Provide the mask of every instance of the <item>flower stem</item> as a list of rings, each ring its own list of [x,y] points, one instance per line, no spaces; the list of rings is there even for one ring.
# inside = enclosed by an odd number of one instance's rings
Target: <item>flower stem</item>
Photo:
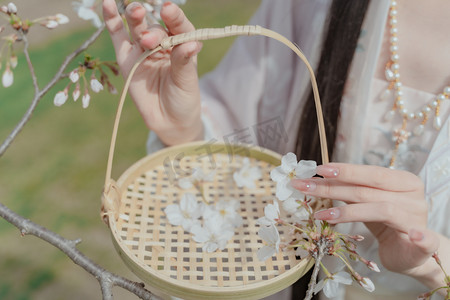
[[[318,252],[315,256],[315,263],[312,275],[310,281],[308,285],[308,289],[305,297],[304,300],[308,300],[312,299],[315,285],[316,285],[317,279],[321,264],[321,262],[325,254],[325,251],[328,245],[327,246],[327,241],[323,239],[321,239],[318,243]]]

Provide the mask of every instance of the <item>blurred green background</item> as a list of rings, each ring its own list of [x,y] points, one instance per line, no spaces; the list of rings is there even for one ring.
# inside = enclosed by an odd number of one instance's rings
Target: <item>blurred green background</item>
[[[139,281],[127,268],[114,250],[108,228],[99,220],[100,194],[103,186],[109,143],[118,96],[110,94],[106,91],[93,95],[89,109],[82,109],[80,100],[74,102],[69,99],[63,107],[54,107],[53,96],[69,82],[67,78],[61,82],[42,99],[31,119],[14,143],[0,159],[0,201],[16,212],[70,239],[82,238],[79,249],[106,269],[131,279]],[[0,299],[102,299],[97,281],[56,249],[32,236],[21,237],[18,230],[0,218]],[[21,16],[39,13],[43,16],[59,13],[58,8],[64,6],[73,22],[53,30],[31,30],[31,55],[41,89],[54,74],[65,57],[80,45],[94,30],[89,22],[77,20],[75,13],[70,10],[71,1],[18,0],[17,5]],[[234,24],[246,24],[261,0],[188,0],[183,8],[196,27],[221,27]],[[6,138],[27,109],[33,96],[33,88],[23,54],[19,54],[19,64],[14,71],[15,81],[11,88],[0,87],[0,143]],[[131,101],[127,101],[124,108],[113,170],[113,178],[117,178],[127,167],[145,155],[145,144],[148,131]],[[213,68],[228,49],[233,38],[205,42],[199,57],[199,74],[203,74]],[[109,36],[105,31],[99,40],[87,52],[94,56],[99,56],[103,60],[115,60],[114,53]],[[115,287],[115,299],[138,299],[133,295]],[[72,70],[84,58],[80,55],[66,71]],[[119,91],[123,83],[122,78],[114,78],[115,85]],[[0,1],[1,5],[10,1]]]

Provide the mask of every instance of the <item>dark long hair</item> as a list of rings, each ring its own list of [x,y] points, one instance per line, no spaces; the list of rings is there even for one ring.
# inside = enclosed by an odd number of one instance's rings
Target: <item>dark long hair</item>
[[[336,138],[339,110],[346,80],[357,44],[365,14],[369,5],[370,0],[333,0],[327,19],[328,25],[325,34],[318,68],[316,74],[323,111],[329,155],[331,158]],[[321,163],[321,155],[316,112],[312,90],[311,90],[302,112],[297,139],[296,154],[299,159],[311,159]],[[305,297],[312,270],[294,284],[291,299],[299,300]],[[315,295],[312,299],[318,299]]]
[[[332,157],[336,136],[339,110],[346,80],[357,44],[365,14],[367,10],[370,0],[333,0],[328,16],[328,25],[325,34],[318,68],[316,74],[323,111],[327,140],[329,156]],[[298,159],[311,159],[321,163],[321,155],[316,112],[314,104],[312,91],[311,89],[302,111],[296,145],[296,151]]]

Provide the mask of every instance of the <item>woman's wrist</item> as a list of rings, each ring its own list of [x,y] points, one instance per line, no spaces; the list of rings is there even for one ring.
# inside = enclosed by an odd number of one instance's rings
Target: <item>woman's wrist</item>
[[[193,123],[187,124],[185,123],[180,126],[175,126],[158,131],[155,132],[163,143],[168,146],[172,146],[174,145],[196,141],[203,140],[204,135],[204,131],[203,124],[200,117],[192,122]]]

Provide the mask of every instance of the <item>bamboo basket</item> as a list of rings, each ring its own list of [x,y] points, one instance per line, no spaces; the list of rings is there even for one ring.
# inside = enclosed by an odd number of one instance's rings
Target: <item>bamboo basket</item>
[[[233,35],[264,35],[278,40],[289,46],[308,65],[316,101],[324,164],[328,161],[321,109],[314,74],[306,59],[299,49],[285,38],[274,32],[257,26],[233,26],[222,29],[201,29],[192,33],[169,37],[156,49],[146,52],[136,64],[127,79],[120,100],[113,131],[102,200],[102,218],[110,228],[115,248],[129,268],[147,284],[152,292],[164,298],[168,295],[194,300],[211,299],[259,299],[275,293],[291,285],[304,275],[313,265],[312,259],[298,259],[292,251],[281,252],[264,262],[258,260],[256,253],[263,244],[257,233],[259,228],[254,222],[264,214],[264,207],[274,199],[276,186],[270,179],[270,170],[280,164],[281,155],[267,149],[239,144],[209,143],[207,152],[202,141],[167,148],[141,159],[124,172],[116,182],[110,177],[118,126],[123,105],[131,77],[139,64],[152,53],[190,40],[203,40]],[[201,246],[192,240],[192,234],[184,231],[182,227],[169,224],[163,210],[170,204],[177,203],[184,192],[176,184],[181,169],[185,175],[198,167],[206,172],[215,170],[214,181],[205,183],[203,187],[206,200],[211,203],[224,199],[234,198],[240,202],[240,214],[245,223],[235,230],[235,234],[224,249],[211,253],[203,252]],[[240,167],[245,156],[249,158],[253,166],[258,166],[263,175],[257,182],[255,189],[240,188],[233,184],[232,174]],[[323,201],[316,204],[321,207],[329,207],[331,202]]]

